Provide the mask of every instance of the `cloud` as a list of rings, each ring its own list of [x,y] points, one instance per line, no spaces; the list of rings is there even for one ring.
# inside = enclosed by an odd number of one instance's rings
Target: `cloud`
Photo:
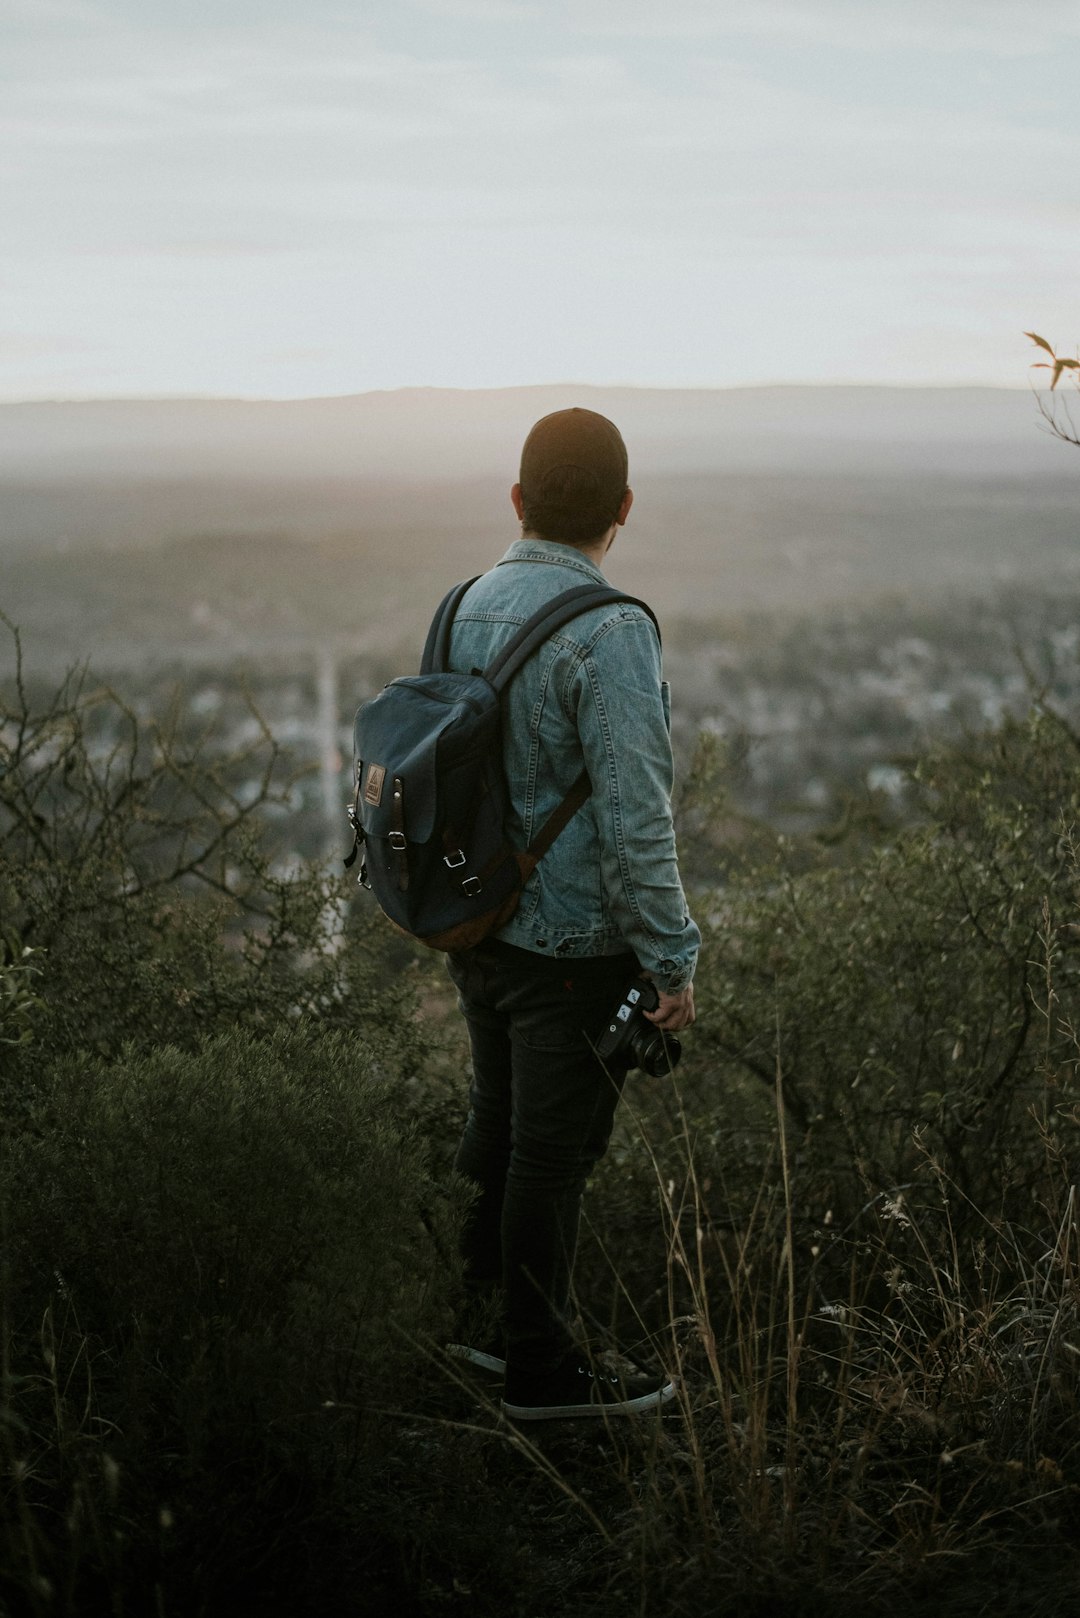
[[[160,139],[177,143],[194,134],[260,135],[277,145],[305,129],[325,137],[344,127],[375,139],[433,137],[441,131],[428,110],[481,85],[482,73],[465,60],[432,61],[381,47],[362,30],[330,38],[320,30],[269,28],[255,32],[180,33],[165,40],[152,31],[127,30],[87,41],[53,42],[45,54],[31,41],[9,51],[9,79],[0,127],[11,138],[48,144],[92,142],[104,145]]]
[[[89,345],[80,338],[67,335],[34,334],[15,332],[0,332],[0,358],[3,362],[41,359],[90,352]]]
[[[1059,40],[1080,38],[1080,16],[1072,0],[980,0],[904,0],[904,4],[872,4],[865,0],[724,0],[671,0],[662,8],[652,0],[573,0],[572,23],[581,31],[615,36],[677,39],[696,37],[746,37],[788,44],[815,44],[860,51],[917,50],[939,53],[971,52],[991,55],[1022,56],[1050,50]]]
[[[401,380],[480,378],[486,353],[537,378],[581,349],[580,374],[626,373],[625,352],[656,354],[651,375],[737,378],[744,363],[767,375],[766,358],[742,358],[740,323],[824,343],[861,299],[870,331],[958,309],[992,285],[1031,288],[1032,310],[1007,316],[1011,326],[1038,323],[1043,288],[1073,283],[1076,192],[1075,111],[1044,96],[1042,62],[1005,60],[1023,32],[1019,6],[988,0],[980,10],[978,55],[963,55],[977,12],[964,0],[936,12],[921,0],[890,8],[843,0],[673,0],[666,10],[634,0],[545,0],[539,8],[490,0],[380,0],[351,12],[318,0],[301,9],[270,0],[181,8],[150,0],[111,0],[107,9],[75,7],[93,28],[14,27],[0,116],[0,174],[7,196],[2,251],[13,310],[29,333],[62,324],[138,350],[145,366],[172,352],[171,386],[197,391],[209,356],[283,350],[282,364],[317,364],[331,330],[344,385]],[[1027,37],[1031,47],[1072,25],[1075,10],[1044,0]],[[1060,50],[1054,72],[1067,83],[1076,55]]]
[[[455,22],[513,23],[543,17],[543,9],[539,3],[532,3],[528,0],[405,0],[411,10],[441,20]]]
[[[51,48],[47,69],[37,57],[25,60],[5,101],[0,144],[18,152],[8,243],[74,251],[253,254],[334,246],[375,250],[384,236],[426,228],[439,233],[574,223],[590,234],[613,230],[612,246],[662,230],[670,241],[725,236],[734,244],[791,236],[848,240],[870,224],[875,239],[900,244],[914,213],[967,200],[984,207],[1026,183],[1031,203],[1060,189],[1070,135],[1052,125],[1027,127],[994,101],[963,107],[925,100],[879,106],[872,95],[838,97],[809,78],[797,85],[709,48],[685,53],[676,75],[658,76],[634,54],[621,54],[610,41],[562,38],[521,76],[497,60],[449,55],[426,57],[381,44],[361,29],[335,36],[304,26],[218,33],[210,51],[204,36],[162,38],[140,30]]]
[[[73,23],[99,27],[107,18],[107,13],[91,0],[0,0],[0,26],[11,25],[15,27],[28,26],[35,30],[44,29],[57,24],[68,25]]]

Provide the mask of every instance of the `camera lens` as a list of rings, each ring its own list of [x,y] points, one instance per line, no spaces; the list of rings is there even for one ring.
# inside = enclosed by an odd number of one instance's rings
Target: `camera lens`
[[[682,1050],[681,1043],[676,1036],[651,1027],[635,1031],[630,1043],[635,1064],[651,1077],[660,1077],[669,1073],[679,1062]]]

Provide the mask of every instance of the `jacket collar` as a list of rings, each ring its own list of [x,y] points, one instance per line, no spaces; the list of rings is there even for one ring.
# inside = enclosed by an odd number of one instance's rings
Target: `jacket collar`
[[[600,568],[573,546],[530,536],[521,538],[514,542],[496,565],[514,562],[542,562],[557,565],[578,571],[601,584],[609,583]]]

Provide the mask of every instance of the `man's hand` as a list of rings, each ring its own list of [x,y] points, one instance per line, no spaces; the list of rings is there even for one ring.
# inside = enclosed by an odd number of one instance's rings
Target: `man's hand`
[[[655,1011],[642,1013],[646,1018],[664,1032],[675,1033],[684,1029],[695,1021],[693,983],[676,993],[668,993],[658,990],[659,1004]]]

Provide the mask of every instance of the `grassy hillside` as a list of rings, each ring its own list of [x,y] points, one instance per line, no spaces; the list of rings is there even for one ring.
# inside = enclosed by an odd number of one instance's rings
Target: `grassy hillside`
[[[582,1330],[599,1353],[615,1340],[677,1372],[680,1397],[659,1421],[519,1433],[499,1416],[496,1390],[464,1382],[440,1351],[457,1299],[454,1240],[462,1198],[448,1171],[464,1100],[465,1042],[437,959],[416,956],[318,870],[268,859],[259,827],[286,789],[273,737],[255,725],[229,750],[85,685],[12,690],[0,722],[0,1209],[4,1225],[0,1405],[0,1600],[14,1613],[301,1613],[652,1614],[870,1615],[1012,1611],[1054,1618],[1075,1606],[1080,1457],[1076,1362],[1080,1304],[1075,1168],[1080,1141],[1077,893],[1080,736],[1048,694],[1027,714],[919,762],[907,828],[807,840],[763,834],[718,876],[717,840],[726,810],[706,769],[684,805],[694,867],[713,875],[693,900],[704,927],[699,1022],[672,1080],[632,1079],[615,1139],[588,1195],[588,1233],[577,1276]]]

